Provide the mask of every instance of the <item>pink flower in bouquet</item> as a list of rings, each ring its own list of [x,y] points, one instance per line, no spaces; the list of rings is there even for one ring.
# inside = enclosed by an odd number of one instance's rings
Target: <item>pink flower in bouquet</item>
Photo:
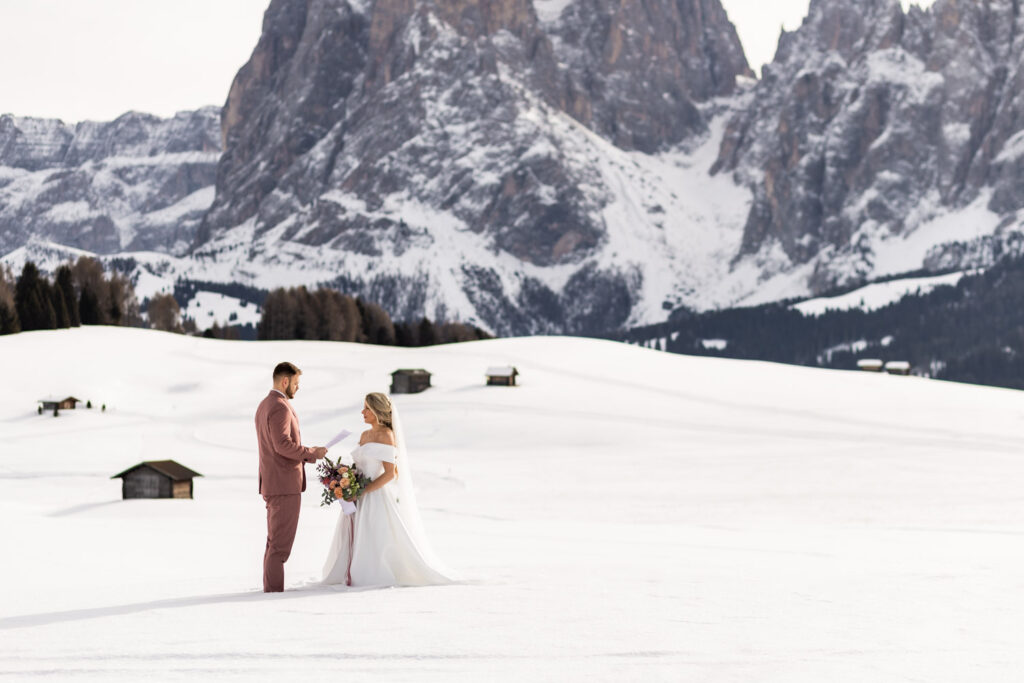
[[[343,490],[340,488],[335,488],[334,490],[334,494],[335,498],[342,498],[344,494]]]

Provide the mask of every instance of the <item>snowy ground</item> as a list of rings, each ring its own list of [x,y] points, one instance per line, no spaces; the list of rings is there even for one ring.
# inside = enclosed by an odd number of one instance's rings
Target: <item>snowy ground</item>
[[[204,330],[216,323],[222,326],[250,324],[254,326],[258,324],[261,318],[261,310],[259,306],[236,298],[217,293],[206,291],[199,291],[188,303],[187,307],[182,314],[195,320],[200,330]]]
[[[1024,665],[1020,619],[1024,609],[1023,394],[919,379],[673,355],[602,341],[555,338],[508,339],[412,350],[313,342],[229,342],[126,329],[96,328],[0,336],[7,390],[0,397],[0,548],[0,678],[19,680],[348,680],[374,673],[377,680],[690,681],[1013,681]],[[287,358],[305,370],[296,403],[307,443],[321,443],[343,426],[357,426],[362,393],[386,388],[391,369],[422,366],[434,372],[434,389],[401,400],[428,530],[441,556],[467,578],[459,586],[348,591],[315,587],[337,511],[318,508],[315,489],[307,492],[284,595],[259,593],[265,517],[256,489],[252,412],[268,388],[271,366]],[[141,460],[173,458],[200,472],[194,501],[121,501],[117,472]],[[109,409],[37,416],[34,401],[46,395],[73,394]],[[506,362],[519,367],[523,386],[513,389],[481,386],[485,367]]]
[[[809,299],[791,306],[805,315],[816,316],[831,310],[841,311],[859,308],[865,311],[872,311],[882,308],[898,301],[908,294],[925,294],[942,285],[955,286],[966,272],[956,272],[937,276],[901,279],[878,283],[873,283],[838,296]]]

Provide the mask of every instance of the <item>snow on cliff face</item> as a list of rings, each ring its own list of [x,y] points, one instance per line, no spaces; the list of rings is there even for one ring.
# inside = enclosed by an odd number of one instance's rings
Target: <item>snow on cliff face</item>
[[[129,112],[111,123],[83,122],[72,126],[56,120],[0,116],[0,251],[6,253],[25,244],[31,238],[49,240],[78,248],[107,253],[130,249],[152,249],[183,254],[192,243],[199,221],[213,200],[213,185],[220,156],[218,108],[210,107],[193,112],[183,112],[169,119]]]
[[[327,284],[381,303],[398,319],[457,318],[503,334],[591,332],[660,321],[676,306],[704,309],[809,295],[871,277],[925,268],[949,270],[985,266],[1006,253],[1024,253],[1024,80],[1019,3],[939,0],[930,8],[904,11],[897,0],[814,0],[801,28],[781,36],[777,58],[754,83],[731,24],[717,0],[660,0],[622,5],[605,0],[400,1],[274,0],[267,9],[261,41],[235,79],[218,125],[213,108],[163,121],[131,114],[109,124],[78,124],[0,117],[0,248],[5,253],[35,238],[109,255],[129,251],[146,283],[176,277],[262,287]]]
[[[905,14],[897,0],[815,0],[801,28],[782,35],[775,61],[766,67],[749,107],[730,122],[715,172],[728,172],[753,190],[754,198],[746,223],[741,258],[752,261],[769,252],[785,254],[773,266],[782,279],[815,292],[874,276],[914,269],[941,261],[946,268],[958,265],[943,245],[952,241],[962,245],[1001,230],[1007,234],[1024,226],[1024,191],[1020,182],[1023,169],[1015,140],[1024,122],[1021,27],[1018,2],[971,2],[940,0],[926,11],[913,7]]]
[[[410,8],[391,0],[356,6],[340,0],[328,3],[272,2],[253,59],[239,72],[224,110],[225,152],[218,173],[217,195],[201,229],[195,254],[210,259],[287,265],[380,302],[398,318],[456,316],[503,334],[554,331],[593,332],[651,319],[680,302],[703,304],[703,283],[720,275],[736,247],[737,208],[747,203],[746,191],[706,177],[711,158],[705,145],[716,140],[718,114],[732,103],[737,77],[749,72],[733,28],[716,0],[657,0],[644,10],[597,0],[544,9],[542,22],[530,1],[419,3]]]

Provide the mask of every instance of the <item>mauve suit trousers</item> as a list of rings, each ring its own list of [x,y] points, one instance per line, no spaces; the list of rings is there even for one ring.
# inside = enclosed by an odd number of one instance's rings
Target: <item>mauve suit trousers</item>
[[[289,558],[295,537],[301,504],[301,494],[284,494],[281,495],[264,496],[267,512],[267,540],[264,561],[264,592],[280,592],[284,590],[284,564]]]

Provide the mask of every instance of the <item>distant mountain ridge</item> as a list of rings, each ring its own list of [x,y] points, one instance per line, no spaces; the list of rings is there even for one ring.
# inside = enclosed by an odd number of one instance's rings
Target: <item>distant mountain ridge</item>
[[[234,81],[223,110],[206,109],[162,123],[133,114],[81,130],[7,116],[0,119],[0,250],[10,251],[35,239],[109,254],[129,251],[145,287],[170,287],[175,279],[257,286],[327,284],[381,303],[396,319],[457,318],[500,334],[597,333],[657,322],[677,308],[701,310],[811,295],[894,273],[985,266],[1022,249],[1024,219],[1024,26],[1018,0],[937,0],[931,8],[903,10],[898,0],[813,0],[801,28],[782,34],[775,60],[754,83],[733,27],[718,0],[658,0],[625,4],[602,0],[273,0],[265,14],[262,38]]]
[[[33,237],[99,253],[150,249],[183,255],[192,244],[198,224],[213,198],[213,186],[220,155],[219,108],[209,107],[166,119],[132,111],[111,122],[84,122],[73,125],[54,120],[0,115],[0,249],[4,254],[27,243]]]

